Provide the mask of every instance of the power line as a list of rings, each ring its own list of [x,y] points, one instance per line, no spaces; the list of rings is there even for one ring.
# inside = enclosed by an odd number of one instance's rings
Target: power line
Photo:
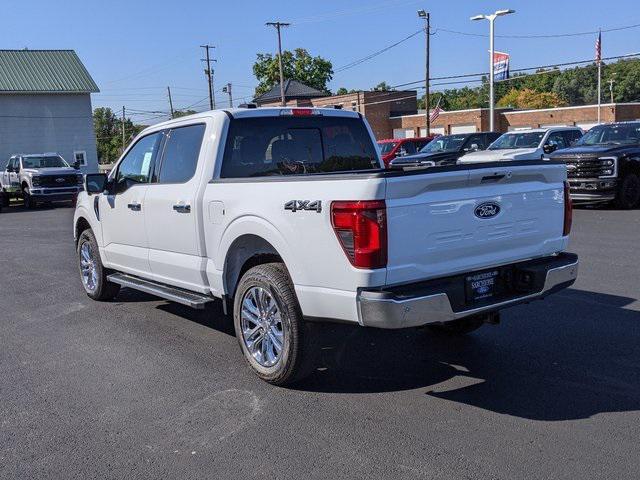
[[[346,70],[354,67],[369,60],[374,58],[399,45],[423,32],[423,28],[415,32],[414,32],[402,39],[379,50],[359,59],[353,61],[336,69],[335,73],[339,73]]]
[[[634,24],[625,26],[592,31],[577,32],[569,33],[547,34],[511,34],[495,35],[496,38],[526,39],[545,38],[553,38],[572,37],[594,35],[601,31],[602,33],[618,31],[636,28],[640,27],[640,24]],[[483,34],[453,30],[439,27],[435,32],[442,31],[447,33],[477,37],[488,37],[488,34]]]

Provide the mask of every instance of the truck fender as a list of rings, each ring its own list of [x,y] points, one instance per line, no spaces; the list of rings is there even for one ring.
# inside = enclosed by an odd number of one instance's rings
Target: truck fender
[[[244,216],[230,223],[223,233],[214,264],[223,266],[223,290],[226,296],[233,296],[243,265],[251,258],[257,256],[263,256],[280,257],[287,268],[294,284],[298,275],[290,246],[274,225],[262,218],[255,216]]]

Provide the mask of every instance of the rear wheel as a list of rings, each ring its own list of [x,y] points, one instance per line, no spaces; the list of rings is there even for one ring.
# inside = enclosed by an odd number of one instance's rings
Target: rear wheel
[[[484,316],[473,316],[471,317],[467,317],[441,324],[428,325],[426,328],[435,333],[453,336],[466,335],[480,328],[484,323]]]
[[[9,207],[10,205],[10,197],[8,193],[4,192],[0,192],[0,203],[1,203],[3,207]]]
[[[624,209],[634,209],[640,202],[640,177],[634,173],[629,173],[624,176],[619,185],[618,190],[614,204],[617,208]]]
[[[113,299],[119,292],[120,286],[107,280],[108,271],[103,267],[100,257],[97,242],[93,233],[89,228],[82,232],[79,238],[77,247],[78,263],[82,284],[88,296],[95,300],[104,301]]]
[[[293,285],[284,265],[276,262],[253,267],[245,273],[239,283],[234,300],[234,327],[241,350],[248,364],[257,376],[273,385],[285,385],[293,383],[307,376],[313,369],[313,350],[309,328],[305,323],[296,297]]]

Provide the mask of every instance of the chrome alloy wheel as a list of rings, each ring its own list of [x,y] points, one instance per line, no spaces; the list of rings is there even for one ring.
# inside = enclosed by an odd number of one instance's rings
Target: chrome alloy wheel
[[[283,323],[278,305],[270,292],[261,287],[253,287],[245,292],[242,302],[240,319],[244,345],[252,357],[263,367],[270,367],[276,364],[282,355],[285,339]]]
[[[98,282],[98,274],[93,250],[91,244],[88,242],[83,242],[80,248],[80,266],[82,281],[84,286],[88,291],[92,292],[96,290]]]

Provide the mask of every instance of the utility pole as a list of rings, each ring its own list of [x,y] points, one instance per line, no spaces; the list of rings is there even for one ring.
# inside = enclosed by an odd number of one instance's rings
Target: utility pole
[[[284,89],[284,80],[282,55],[281,32],[281,28],[290,26],[290,23],[285,23],[279,21],[275,22],[267,22],[265,26],[270,26],[275,27],[277,31],[278,41],[278,47],[279,69],[280,82],[281,104],[282,106],[286,106],[285,94]]]
[[[598,91],[597,94],[598,105],[597,120],[599,125],[601,122],[601,95],[602,71],[601,48],[601,32],[600,30],[596,44],[596,57],[598,77],[597,82],[597,87]]]
[[[611,103],[613,104],[614,102],[613,87],[613,83],[614,85],[615,81],[614,77],[613,77],[609,79],[609,86]],[[615,75],[615,73],[612,74]]]
[[[431,128],[430,110],[430,13],[423,10],[418,10],[418,16],[424,20],[425,24],[424,30],[425,30],[426,45],[425,72],[425,104],[426,114],[425,112],[426,120],[426,136],[429,137]]]
[[[228,84],[224,87],[223,88],[223,92],[228,94],[229,98],[229,107],[233,108],[232,86],[232,84],[230,83],[226,83]]]
[[[172,100],[170,87],[168,85],[167,87],[168,97],[170,108],[171,117],[173,120],[174,116],[174,112]]]
[[[122,109],[122,121],[121,119],[122,127],[122,151],[124,152],[126,146],[125,127],[125,106],[123,106]]]
[[[215,109],[215,98],[213,94],[213,71],[211,68],[210,48],[211,49],[216,47],[206,44],[201,46],[201,48],[205,49],[206,54],[206,58],[203,59],[206,63],[205,75],[206,73],[208,81],[209,103],[211,110]],[[217,61],[214,58],[213,61]]]
[[[489,93],[490,127],[490,131],[494,131],[495,118],[494,117],[494,70],[494,23],[497,17],[515,13],[515,10],[509,9],[505,9],[503,10],[498,10],[492,14],[484,15],[477,15],[471,18],[472,21],[481,20],[488,20],[490,24],[490,30],[489,34],[490,38],[490,48],[489,83]]]

